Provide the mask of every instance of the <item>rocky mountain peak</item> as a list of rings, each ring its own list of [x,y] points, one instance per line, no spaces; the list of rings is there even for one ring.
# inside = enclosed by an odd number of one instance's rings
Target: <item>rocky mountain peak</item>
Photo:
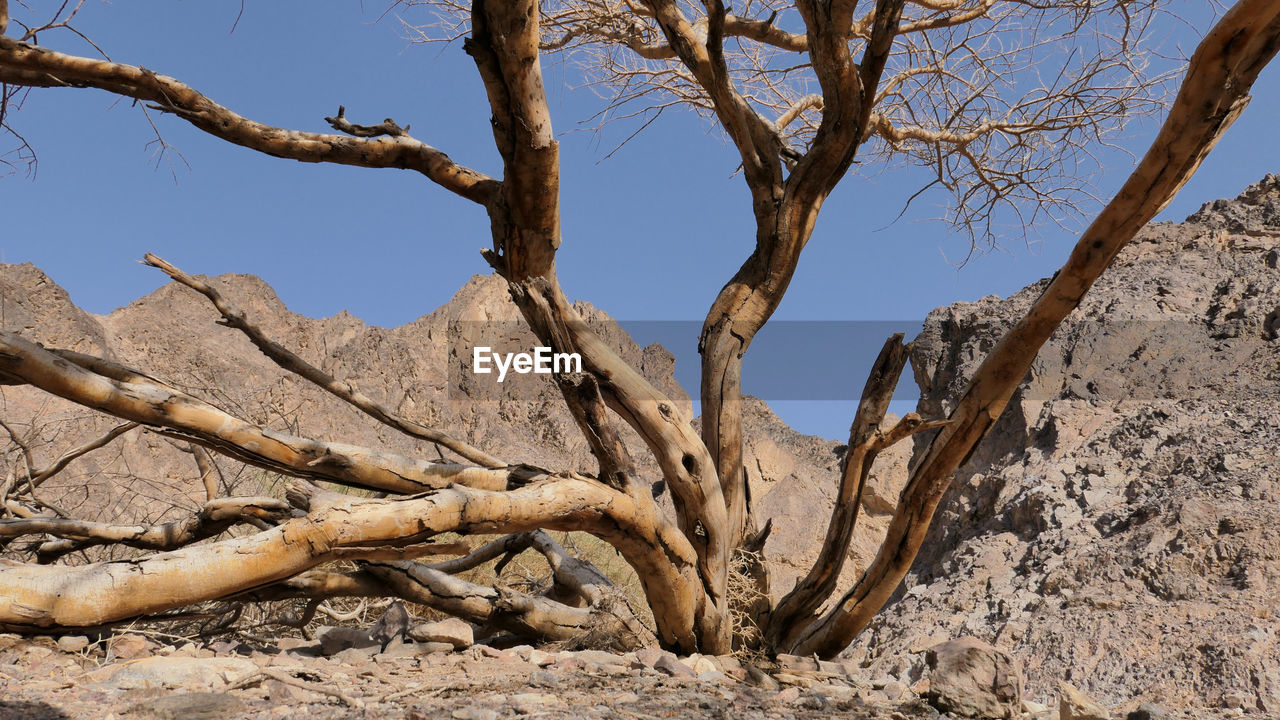
[[[1247,187],[1240,195],[1233,199],[1219,199],[1204,204],[1198,211],[1187,217],[1186,222],[1239,234],[1273,234],[1280,230],[1280,174],[1268,174],[1260,181]]]

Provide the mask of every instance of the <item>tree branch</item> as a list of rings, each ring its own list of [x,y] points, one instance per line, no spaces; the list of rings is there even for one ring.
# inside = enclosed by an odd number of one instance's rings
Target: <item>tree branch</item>
[[[0,37],[0,82],[29,87],[91,87],[156,104],[156,108],[179,116],[198,128],[223,140],[274,156],[306,162],[326,162],[372,168],[394,168],[415,170],[451,192],[481,204],[487,204],[500,188],[500,182],[453,162],[445,153],[407,135],[370,139],[287,130],[252,121],[218,104],[179,81],[144,68],[89,58],[72,56]]]
[[[139,423],[133,422],[128,422],[117,426],[101,436],[65,453],[46,468],[33,472],[30,481],[31,487],[38,487],[43,483],[66,468],[72,461],[95,450],[105,446],[124,434],[137,427]]]
[[[0,536],[11,537],[42,533],[66,540],[42,543],[36,553],[42,563],[49,563],[70,552],[104,544],[118,544],[141,549],[168,550],[179,548],[220,534],[234,525],[255,520],[277,522],[289,516],[291,509],[286,502],[267,497],[239,497],[218,499],[207,502],[195,516],[154,526],[122,525],[58,518],[34,518],[15,520],[0,520]]]
[[[300,438],[248,423],[159,381],[109,361],[66,351],[51,352],[13,333],[0,331],[0,373],[77,403],[128,420],[152,426],[162,433],[197,443],[253,465],[292,476],[329,481],[351,486],[409,494],[459,483],[487,489],[503,489],[546,476],[546,471],[521,466],[493,469],[410,459],[356,446]]]
[[[408,435],[442,445],[468,461],[490,468],[507,467],[506,463],[450,435],[402,418],[366,396],[348,382],[339,380],[308,363],[290,350],[268,339],[262,331],[246,317],[245,313],[225,299],[219,291],[201,280],[187,274],[154,254],[144,254],[144,264],[160,269],[176,281],[206,296],[222,316],[223,324],[241,331],[258,349],[280,367],[309,381],[382,423]]]
[[[567,478],[537,482],[511,492],[488,492],[457,486],[405,500],[361,499],[325,491],[302,481],[291,481],[286,489],[290,504],[310,510],[305,517],[286,521],[272,530],[134,560],[55,568],[0,560],[0,628],[17,629],[94,626],[241,593],[272,584],[335,558],[385,557],[400,548],[433,548],[419,543],[444,532],[520,532],[541,527],[589,531],[615,546],[637,571],[654,612],[664,646],[691,651],[696,645],[692,626],[704,599],[694,565],[696,556],[683,537],[654,525],[654,515],[637,506],[630,498],[591,480]]]
[[[851,427],[834,506],[821,549],[811,569],[779,603],[771,615],[765,633],[766,646],[783,648],[786,637],[812,621],[814,614],[834,591],[847,558],[858,516],[865,483],[877,455],[889,443],[879,430],[909,355],[910,346],[902,342],[903,336],[900,332],[887,340],[869,374]],[[891,432],[888,437],[898,437],[901,433]]]

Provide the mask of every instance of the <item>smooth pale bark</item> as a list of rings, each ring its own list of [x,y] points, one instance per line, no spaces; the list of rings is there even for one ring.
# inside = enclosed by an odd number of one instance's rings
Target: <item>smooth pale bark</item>
[[[907,573],[923,541],[935,510],[953,476],[997,420],[1045,342],[1134,235],[1171,200],[1247,104],[1249,88],[1280,47],[1280,4],[1272,0],[1243,0],[1222,17],[1195,51],[1180,91],[1156,139],[1129,179],[1084,233],[1072,253],[1042,295],[990,353],[973,376],[950,419],[911,474],[880,551],[861,579],[828,614],[816,621],[802,633],[790,651],[798,655],[836,656],[872,620]]]
[[[697,648],[692,622],[704,597],[694,567],[694,552],[678,533],[662,531],[652,512],[602,484],[586,479],[554,478],[508,492],[491,492],[455,487],[404,500],[360,499],[322,491],[303,481],[291,481],[288,487],[289,502],[310,512],[263,533],[126,561],[97,563],[78,567],[52,567],[0,561],[0,627],[27,631],[56,627],[92,627],[238,594],[287,579],[329,560],[408,557],[458,548],[421,543],[443,532],[475,533],[518,532],[543,528],[585,530],[613,544],[638,571],[665,646],[686,651]]]
[[[415,460],[361,447],[297,437],[245,422],[155,379],[106,360],[64,351],[52,352],[13,333],[0,331],[0,374],[71,401],[131,421],[174,432],[182,437],[259,467],[298,477],[330,481],[363,488],[409,494],[456,484],[498,490],[529,481],[547,473],[522,466],[494,469]]]

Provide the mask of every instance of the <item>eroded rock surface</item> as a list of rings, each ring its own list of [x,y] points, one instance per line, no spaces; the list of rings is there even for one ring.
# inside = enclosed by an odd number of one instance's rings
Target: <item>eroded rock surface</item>
[[[850,656],[910,681],[923,673],[922,661],[907,658],[936,641],[967,633],[990,642],[1024,662],[1029,695],[1053,708],[1057,683],[1065,679],[1123,716],[1145,700],[1169,707],[1280,712],[1280,645],[1273,613],[1280,586],[1280,497],[1276,483],[1280,467],[1280,347],[1275,330],[1280,307],[1280,176],[1269,176],[1234,200],[1209,203],[1182,224],[1152,224],[1126,249],[1042,352],[996,429],[960,473],[940,507],[925,549],[891,606],[850,651]],[[938,309],[930,315],[912,358],[926,416],[941,416],[998,337],[1044,289],[1042,281],[1005,300],[994,297]]]

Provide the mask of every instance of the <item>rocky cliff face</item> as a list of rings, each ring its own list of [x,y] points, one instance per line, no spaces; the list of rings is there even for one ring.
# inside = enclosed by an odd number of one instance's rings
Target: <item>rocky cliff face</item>
[[[1042,352],[993,434],[958,475],[933,524],[930,540],[893,605],[849,652],[872,666],[911,678],[921,671],[917,653],[935,641],[966,633],[990,641],[1024,661],[1032,693],[1049,702],[1056,680],[1066,679],[1116,707],[1153,699],[1167,704],[1280,712],[1280,645],[1275,618],[1280,590],[1280,544],[1277,446],[1280,442],[1280,270],[1280,176],[1269,176],[1234,200],[1209,203],[1182,224],[1152,224],[1127,248]],[[994,297],[938,309],[930,315],[912,356],[924,416],[942,416],[994,342],[1044,289],[1042,281],[1005,300]]]

